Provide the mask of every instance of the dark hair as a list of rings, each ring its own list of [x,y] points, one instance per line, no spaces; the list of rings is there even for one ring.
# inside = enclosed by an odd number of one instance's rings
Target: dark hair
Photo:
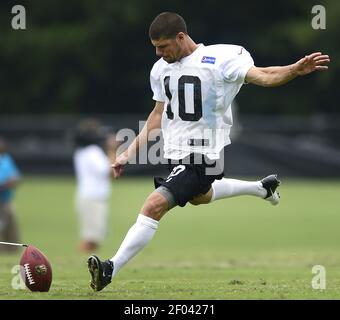
[[[91,118],[90,118],[82,120],[78,125],[74,133],[74,140],[76,147],[84,147],[93,144],[99,144],[101,139],[99,132],[100,132],[100,123],[98,120]]]
[[[149,29],[149,35],[150,39],[154,40],[158,40],[162,38],[167,39],[171,39],[175,38],[178,33],[181,32],[187,34],[187,29],[186,24],[183,18],[179,15],[175,13],[171,12],[163,12],[158,15],[152,22]]]

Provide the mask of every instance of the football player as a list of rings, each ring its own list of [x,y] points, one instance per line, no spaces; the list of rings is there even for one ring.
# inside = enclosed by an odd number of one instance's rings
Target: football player
[[[243,195],[252,195],[267,200],[274,205],[278,205],[279,197],[277,189],[280,183],[276,175],[272,174],[259,181],[245,181],[224,178],[222,156],[224,147],[230,144],[229,134],[232,123],[231,103],[245,82],[266,87],[282,85],[295,78],[316,71],[327,70],[330,60],[328,56],[318,52],[313,53],[290,65],[271,67],[256,67],[250,53],[243,46],[222,44],[206,46],[195,42],[188,34],[185,20],[177,13],[165,12],[158,15],[150,25],[149,36],[159,58],[151,70],[150,79],[155,105],[142,131],[125,152],[120,155],[112,165],[115,177],[121,176],[127,163],[148,140],[149,134],[155,129],[161,128],[164,140],[164,156],[168,161],[169,176],[165,179],[155,178],[156,190],[149,195],[141,209],[135,224],[131,227],[116,254],[110,259],[103,261],[93,255],[88,258],[88,266],[91,277],[91,287],[96,291],[102,290],[128,261],[144,248],[154,236],[161,218],[171,209],[176,206],[185,206],[188,202],[194,205],[206,204],[220,199]]]

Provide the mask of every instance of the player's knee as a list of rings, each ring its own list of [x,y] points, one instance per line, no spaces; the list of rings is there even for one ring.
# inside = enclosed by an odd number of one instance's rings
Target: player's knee
[[[168,203],[166,198],[160,194],[155,192],[148,197],[143,206],[141,212],[144,215],[152,218],[156,220],[160,220],[161,218],[166,212],[168,208]]]

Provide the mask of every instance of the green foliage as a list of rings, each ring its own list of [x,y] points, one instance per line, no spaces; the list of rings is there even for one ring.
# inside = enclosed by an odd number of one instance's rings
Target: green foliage
[[[148,27],[155,15],[162,11],[170,10],[180,12],[187,21],[189,31],[194,40],[207,44],[220,43],[232,43],[244,45],[252,54],[257,65],[261,66],[289,64],[313,51],[321,50],[332,57],[331,69],[326,73],[311,75],[278,89],[244,88],[239,96],[241,112],[293,113],[334,112],[338,111],[336,95],[336,81],[339,74],[339,61],[340,45],[338,39],[340,2],[332,0],[318,1],[327,9],[327,30],[314,30],[311,26],[313,4],[308,0],[299,1],[289,0],[272,2],[264,1],[248,1],[230,2],[211,0],[208,5],[200,5],[195,1],[174,0],[167,4],[156,0],[96,1],[37,0],[31,1],[21,0],[27,11],[27,31],[15,31],[11,29],[11,13],[12,1],[0,1],[0,39],[1,43],[0,60],[1,71],[0,80],[0,113],[83,113],[148,112],[152,106],[151,93],[149,86],[149,71],[157,58],[148,38]]]

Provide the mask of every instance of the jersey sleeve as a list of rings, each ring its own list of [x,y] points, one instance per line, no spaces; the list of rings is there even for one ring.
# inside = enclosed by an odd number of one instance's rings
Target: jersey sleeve
[[[150,73],[150,82],[151,88],[153,92],[153,100],[161,102],[164,102],[165,100],[162,88],[162,86],[160,78],[160,61],[159,61],[157,62],[156,62],[152,69]]]
[[[235,46],[222,65],[221,64],[223,78],[227,82],[231,82],[244,83],[246,75],[250,68],[254,66],[254,62],[250,54],[247,50],[240,46]]]

